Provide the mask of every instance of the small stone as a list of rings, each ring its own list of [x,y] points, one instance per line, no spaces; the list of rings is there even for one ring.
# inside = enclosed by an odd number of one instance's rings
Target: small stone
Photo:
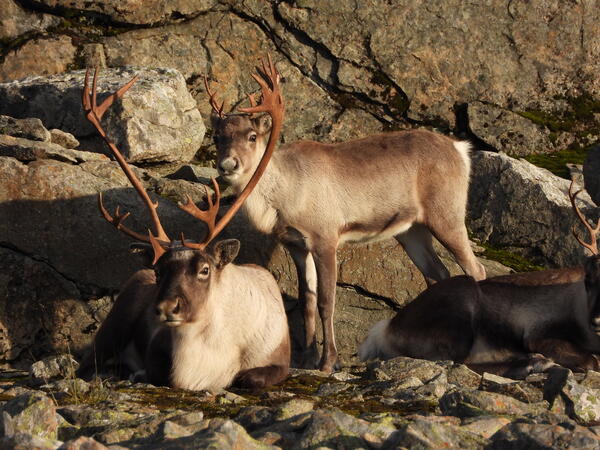
[[[9,116],[0,115],[0,134],[37,141],[42,141],[46,142],[51,140],[51,133],[45,128],[40,119],[36,118],[17,119]]]
[[[228,391],[223,391],[225,392],[217,397],[217,402],[221,404],[238,404],[245,403],[246,399],[242,396]]]
[[[478,435],[484,438],[488,439],[500,429],[512,421],[510,419],[502,417],[488,417],[484,416],[465,420],[462,429]]]
[[[481,382],[482,376],[468,368],[465,364],[456,364],[447,370],[447,376],[448,382],[455,385],[459,387],[466,388],[477,389]]]
[[[518,381],[508,378],[497,375],[491,373],[485,372],[482,377],[481,384],[483,388],[490,385],[498,385],[513,384]]]
[[[320,385],[316,393],[317,396],[329,396],[337,394],[346,391],[352,387],[348,384],[344,383],[325,383]]]
[[[353,380],[360,379],[360,377],[347,372],[342,371],[340,372],[334,372],[330,377],[338,381],[348,381]]]
[[[8,450],[27,450],[31,449],[40,450],[54,450],[60,446],[61,442],[54,439],[45,438],[26,433],[19,432],[13,435],[4,437],[0,439],[0,448]],[[90,450],[95,450],[94,448],[90,448]]]
[[[206,167],[193,164],[184,164],[176,171],[165,178],[176,180],[183,180],[196,183],[211,184],[211,178],[217,178],[219,175],[217,169],[210,167]]]
[[[103,450],[108,448],[102,444],[91,437],[82,436],[75,439],[71,440],[64,443],[60,448],[60,450]]]
[[[394,386],[399,389],[404,389],[417,388],[424,385],[424,384],[419,378],[411,376],[411,377],[407,378]]]
[[[66,377],[74,378],[76,370],[79,366],[78,362],[74,360],[72,356],[67,354],[48,357],[34,363],[30,366],[29,373],[30,380],[34,383],[46,383],[50,380],[57,377],[68,378]]]
[[[18,433],[25,433],[53,440],[57,439],[58,421],[59,423],[54,402],[48,397],[40,392],[31,392],[16,397],[6,403],[2,409],[0,420],[0,435],[7,436],[12,436]]]
[[[293,399],[279,406],[275,415],[275,419],[279,421],[286,420],[292,417],[312,411],[314,407],[314,402],[309,400],[299,399]]]
[[[79,141],[70,133],[65,132],[59,129],[50,129],[51,138],[51,142],[61,146],[68,149],[74,149],[80,145]]]
[[[450,392],[441,397],[439,403],[442,413],[459,417],[470,417],[493,414],[519,415],[528,414],[533,414],[547,409],[547,403],[543,402],[534,404],[525,403],[508,396],[489,392],[472,390],[459,390]]]

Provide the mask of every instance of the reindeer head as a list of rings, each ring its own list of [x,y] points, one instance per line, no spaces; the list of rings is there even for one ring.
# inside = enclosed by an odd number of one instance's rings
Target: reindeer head
[[[225,267],[235,259],[240,247],[239,241],[235,239],[229,239],[220,241],[204,250],[196,250],[178,245],[171,248],[153,265],[158,289],[155,304],[157,318],[164,324],[171,327],[200,322],[205,318],[211,318],[209,308],[211,293],[218,296],[220,276]]]
[[[263,156],[248,183],[229,210],[217,221],[220,202],[220,191],[216,180],[212,178],[215,200],[206,187],[207,210],[200,210],[188,196],[186,204],[179,204],[180,208],[206,224],[208,229],[205,239],[198,243],[186,241],[182,232],[180,241],[172,241],[167,235],[160,222],[157,212],[158,203],[152,202],[139,179],[130,168],[119,150],[108,138],[101,125],[102,116],[114,101],[123,96],[136,80],[137,76],[100,104],[96,104],[97,69],[95,70],[91,94],[89,87],[89,72],[86,72],[82,103],[88,120],[93,124],[150,212],[153,228],[147,235],[133,231],[123,224],[129,213],[120,214],[118,206],[113,217],[104,207],[101,194],[99,197],[99,208],[105,219],[119,230],[144,244],[134,246],[148,256],[148,262],[154,267],[158,289],[156,301],[156,312],[160,320],[168,326],[176,326],[197,321],[218,281],[220,272],[233,261],[239,250],[239,240],[224,240],[208,248],[208,244],[220,233],[255,187],[271,156],[279,133],[272,133]],[[274,129],[280,130],[283,111],[283,101],[279,93],[278,74],[269,57],[270,71],[263,74],[271,83],[271,89],[263,79],[255,76],[262,88],[262,103],[242,110],[250,114],[266,111],[273,119]]]
[[[217,150],[217,168],[222,178],[232,185],[240,187],[245,186],[249,178],[256,170],[261,160],[268,151],[269,145],[274,144],[275,140],[271,136],[278,137],[283,119],[283,101],[279,88],[279,75],[269,57],[267,66],[263,61],[261,73],[264,78],[253,75],[263,90],[263,104],[269,103],[271,109],[277,112],[279,116],[268,115],[258,116],[251,114],[224,114],[224,103],[219,106],[215,98],[216,94],[211,91],[206,76],[205,85],[213,110],[211,117],[212,127],[214,131],[213,137]],[[249,95],[251,108],[239,109],[243,112],[252,113],[266,110],[256,108],[254,97]],[[272,90],[267,84],[263,78],[271,81]],[[269,97],[265,98],[265,91],[269,92]]]
[[[231,185],[244,185],[255,170],[266,148],[271,129],[268,116],[258,117],[252,117],[241,115],[230,115],[224,118],[217,118],[213,124],[214,134],[213,138],[217,149],[217,168],[222,178]]]

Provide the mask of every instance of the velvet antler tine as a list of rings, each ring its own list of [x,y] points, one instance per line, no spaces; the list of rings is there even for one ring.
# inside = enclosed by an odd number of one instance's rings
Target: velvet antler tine
[[[141,182],[129,166],[120,151],[108,137],[101,125],[100,120],[105,112],[115,100],[122,97],[133,84],[137,81],[138,77],[136,76],[103,101],[101,105],[97,106],[97,80],[99,71],[96,66],[92,83],[91,101],[89,89],[89,68],[86,72],[82,97],[82,104],[87,118],[94,126],[96,130],[106,143],[119,165],[150,212],[152,223],[157,234],[156,238],[150,232],[150,238],[127,228],[122,222],[128,217],[130,213],[120,214],[118,206],[114,217],[109,214],[103,204],[101,195],[99,195],[99,208],[105,219],[119,230],[137,240],[151,243],[155,251],[155,261],[164,253],[165,249],[157,253],[157,247],[167,246],[170,241],[161,224],[156,211],[158,203],[152,202]]]
[[[205,89],[209,97],[209,102],[213,110],[221,118],[225,117],[224,111],[225,105],[225,101],[222,102],[221,106],[219,106],[216,97],[216,92],[211,92],[208,81],[208,77],[204,74],[204,81]]]
[[[83,107],[85,111],[91,110],[90,96],[89,89],[89,68],[87,68],[86,71],[84,81],[84,87],[82,93],[82,101]]]
[[[96,66],[94,70],[94,72],[92,84],[92,99],[91,97],[92,108],[94,109],[96,108],[97,102],[97,84],[98,66]],[[95,109],[94,111],[97,117],[97,115]],[[98,120],[100,120],[100,117],[98,117]]]
[[[138,80],[139,76],[136,75],[128,82],[124,85],[117,91],[105,99],[100,106],[97,107],[97,112],[98,120],[100,120],[106,111],[113,103],[117,99],[122,98],[125,93],[129,90],[134,83]]]
[[[572,232],[577,241],[584,247],[591,251],[594,256],[600,254],[597,243],[597,236],[600,231],[600,218],[594,228],[579,209],[576,204],[576,199],[582,189],[579,190],[574,193],[573,192],[574,181],[572,181],[569,187],[569,197],[574,211],[581,222],[588,231],[590,235],[590,243],[585,242],[577,233],[574,225],[572,228]]]
[[[153,265],[155,265],[163,254],[167,252],[166,251],[162,244],[156,239],[150,230],[148,230],[148,235],[149,241],[152,246],[154,253],[154,258],[152,264]]]

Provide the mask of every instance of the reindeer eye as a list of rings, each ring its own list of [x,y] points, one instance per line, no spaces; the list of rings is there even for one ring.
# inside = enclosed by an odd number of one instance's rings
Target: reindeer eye
[[[198,273],[198,278],[203,279],[207,278],[209,274],[210,270],[208,265],[203,267],[202,267]]]
[[[256,134],[251,134],[248,138],[249,141],[252,142],[256,142],[257,136]]]

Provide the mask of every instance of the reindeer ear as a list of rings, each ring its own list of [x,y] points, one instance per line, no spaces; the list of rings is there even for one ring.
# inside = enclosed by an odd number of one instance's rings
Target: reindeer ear
[[[585,269],[585,285],[590,287],[593,286],[600,287],[600,255],[593,255],[595,256],[588,257],[584,265]]]
[[[271,130],[272,124],[272,120],[270,114],[266,114],[264,115],[254,119],[257,130],[260,134],[264,134]]]
[[[141,261],[144,267],[153,268],[154,252],[152,245],[145,243],[139,242],[131,243],[129,249],[131,253],[136,255]]]
[[[213,254],[215,258],[217,267],[221,268],[230,263],[234,260],[238,253],[240,248],[240,242],[236,239],[228,239],[217,242],[214,247]]]
[[[212,109],[210,119],[212,130],[213,128],[213,133],[214,135],[214,131],[218,129],[220,125],[221,120],[222,120],[217,113],[213,110]]]

